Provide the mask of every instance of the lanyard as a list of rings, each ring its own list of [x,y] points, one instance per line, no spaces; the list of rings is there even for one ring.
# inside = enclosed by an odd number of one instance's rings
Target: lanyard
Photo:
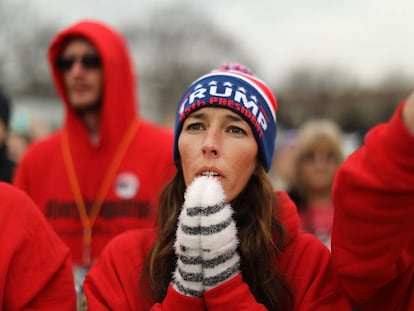
[[[115,174],[124,157],[137,130],[139,125],[139,121],[133,121],[120,142],[115,155],[111,162],[109,167],[105,174],[101,184],[96,198],[93,203],[89,217],[88,215],[85,203],[81,191],[71,155],[67,132],[63,130],[61,143],[64,161],[71,188],[83,228],[83,262],[85,266],[89,266],[91,262],[92,229],[96,219],[100,212],[102,205]]]

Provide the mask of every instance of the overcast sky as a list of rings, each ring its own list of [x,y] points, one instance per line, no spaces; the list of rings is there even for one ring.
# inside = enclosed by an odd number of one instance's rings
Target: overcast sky
[[[275,80],[282,79],[291,70],[303,65],[319,68],[337,67],[342,68],[356,77],[362,82],[373,83],[391,71],[400,72],[409,76],[414,76],[414,23],[412,19],[414,15],[414,0],[291,0],[287,1],[277,0],[210,0],[206,1],[186,0],[75,0],[66,1],[46,0],[31,0],[41,14],[64,25],[85,17],[97,18],[110,23],[115,27],[126,21],[141,18],[152,9],[175,2],[180,5],[187,3],[196,4],[226,31],[236,37],[243,48],[256,60],[263,79]]]

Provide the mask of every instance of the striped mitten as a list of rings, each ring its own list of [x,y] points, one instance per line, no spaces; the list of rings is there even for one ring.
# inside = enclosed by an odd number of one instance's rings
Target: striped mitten
[[[201,213],[200,219],[201,228],[200,228],[204,277],[203,280],[204,290],[209,290],[228,280],[240,272],[240,258],[237,252],[238,243],[237,230],[235,222],[232,217],[233,210],[230,204],[226,204],[224,191],[219,181],[210,177],[201,177],[199,181],[203,190],[203,197],[200,203]]]
[[[176,269],[174,273],[173,286],[179,292],[187,296],[200,297],[203,295],[203,286],[202,282],[203,278],[200,236],[200,211],[199,207],[203,192],[202,185],[195,180],[187,189],[185,195],[185,200],[179,217],[176,235],[176,240],[174,246],[177,257],[177,262]]]

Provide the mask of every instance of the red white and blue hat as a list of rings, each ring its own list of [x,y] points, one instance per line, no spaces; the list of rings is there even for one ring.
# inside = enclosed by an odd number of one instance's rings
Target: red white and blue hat
[[[180,101],[177,110],[175,126],[174,149],[174,159],[176,166],[179,160],[178,145],[178,138],[185,120],[191,113],[199,109],[207,107],[215,107],[228,109],[240,115],[251,127],[259,147],[259,157],[266,171],[269,171],[271,166],[276,138],[277,126],[276,114],[277,108],[277,102],[275,97],[269,87],[262,81],[253,75],[250,69],[238,63],[224,64],[221,68],[201,77],[192,83],[185,92]]]

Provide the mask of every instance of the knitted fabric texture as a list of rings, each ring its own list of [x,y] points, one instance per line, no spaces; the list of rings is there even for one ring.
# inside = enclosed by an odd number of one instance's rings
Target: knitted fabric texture
[[[259,147],[259,155],[263,165],[267,171],[269,171],[272,161],[276,137],[277,124],[276,120],[277,102],[270,88],[263,82],[246,70],[240,71],[237,66],[225,66],[199,78],[187,89],[181,99],[177,109],[175,127],[174,154],[174,160],[177,166],[179,161],[178,144],[178,140],[184,121],[190,114],[199,109],[207,107],[215,107],[228,109],[240,115],[251,127]]]
[[[238,242],[236,225],[232,217],[233,211],[230,204],[225,204],[225,194],[221,185],[215,178],[203,176],[194,180],[185,193],[185,202],[179,218],[175,248],[178,259],[173,282],[173,286],[180,292],[189,296],[202,296],[203,291],[213,288],[240,273],[240,258],[237,252]]]
[[[202,190],[197,187],[198,183],[192,183],[187,189],[185,195],[185,199],[178,221],[178,225],[176,233],[176,240],[174,246],[177,259],[176,269],[174,273],[173,286],[176,290],[185,295],[199,297],[203,296],[203,289],[202,280],[203,280],[201,247],[200,236],[200,214],[197,208],[199,204],[200,198],[203,194]]]

